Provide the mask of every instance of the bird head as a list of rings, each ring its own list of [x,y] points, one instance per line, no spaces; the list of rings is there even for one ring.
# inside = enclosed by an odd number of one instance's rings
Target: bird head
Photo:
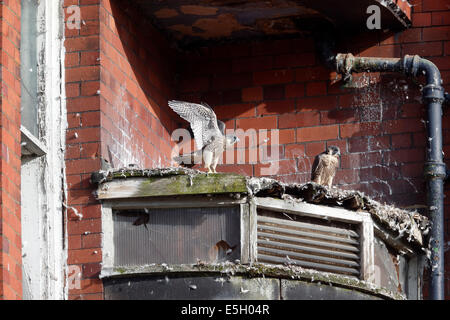
[[[327,149],[327,153],[335,156],[339,156],[341,155],[340,150],[340,148],[336,146],[329,146]]]
[[[239,138],[235,135],[226,135],[226,142],[228,146],[234,145],[235,143],[239,142]]]

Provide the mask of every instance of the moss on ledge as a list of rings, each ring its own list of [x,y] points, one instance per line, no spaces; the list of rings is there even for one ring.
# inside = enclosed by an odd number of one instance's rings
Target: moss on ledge
[[[166,170],[160,169],[158,170],[133,170],[113,172],[104,177],[97,194],[99,199],[128,198],[135,198],[165,196],[182,195],[210,194],[233,193],[247,193],[247,185],[246,178],[240,175],[224,173],[214,173],[208,174],[191,170]]]
[[[242,193],[246,192],[246,182],[244,177],[236,175],[226,174],[198,174],[194,176],[181,175],[169,177],[165,179],[161,179],[153,177],[142,181],[139,187],[137,196],[141,197],[152,196],[184,195],[203,194],[230,193]]]

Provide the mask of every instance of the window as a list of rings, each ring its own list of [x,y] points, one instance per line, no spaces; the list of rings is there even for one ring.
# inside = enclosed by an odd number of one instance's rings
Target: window
[[[248,261],[248,242],[242,237],[248,237],[248,232],[244,229],[247,224],[245,206],[236,201],[222,199],[220,207],[214,200],[196,196],[178,199],[169,199],[154,201],[147,201],[143,200],[106,202],[102,204],[103,248],[103,268],[102,273],[107,275],[123,268],[145,266],[154,264],[185,265],[199,263],[216,264],[214,263]]]
[[[37,19],[38,15],[39,1],[35,0],[22,0],[21,19],[21,35],[20,48],[21,68],[21,127],[22,155],[27,156],[41,156],[45,154],[45,146],[40,142],[39,123],[39,107],[38,80],[38,75],[40,66],[38,52],[38,23]]]

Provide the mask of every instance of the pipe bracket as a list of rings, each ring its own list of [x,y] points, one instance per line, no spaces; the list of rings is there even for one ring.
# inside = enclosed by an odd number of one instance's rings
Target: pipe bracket
[[[439,162],[427,161],[424,166],[424,175],[426,179],[430,179],[437,178],[444,180],[446,179],[447,175],[446,164],[441,162]]]
[[[424,87],[422,92],[424,100],[428,102],[437,102],[441,104],[443,103],[445,99],[444,92],[444,88],[441,86],[433,84],[429,84]]]

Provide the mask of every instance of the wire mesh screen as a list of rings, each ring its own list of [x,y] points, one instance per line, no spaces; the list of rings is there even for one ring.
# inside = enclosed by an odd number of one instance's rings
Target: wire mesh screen
[[[186,208],[127,210],[117,210],[113,211],[114,233],[114,266],[135,266],[155,263],[160,264],[190,264],[202,261],[211,263],[227,261],[233,261],[240,258],[240,212],[239,207],[223,207],[219,208]]]

